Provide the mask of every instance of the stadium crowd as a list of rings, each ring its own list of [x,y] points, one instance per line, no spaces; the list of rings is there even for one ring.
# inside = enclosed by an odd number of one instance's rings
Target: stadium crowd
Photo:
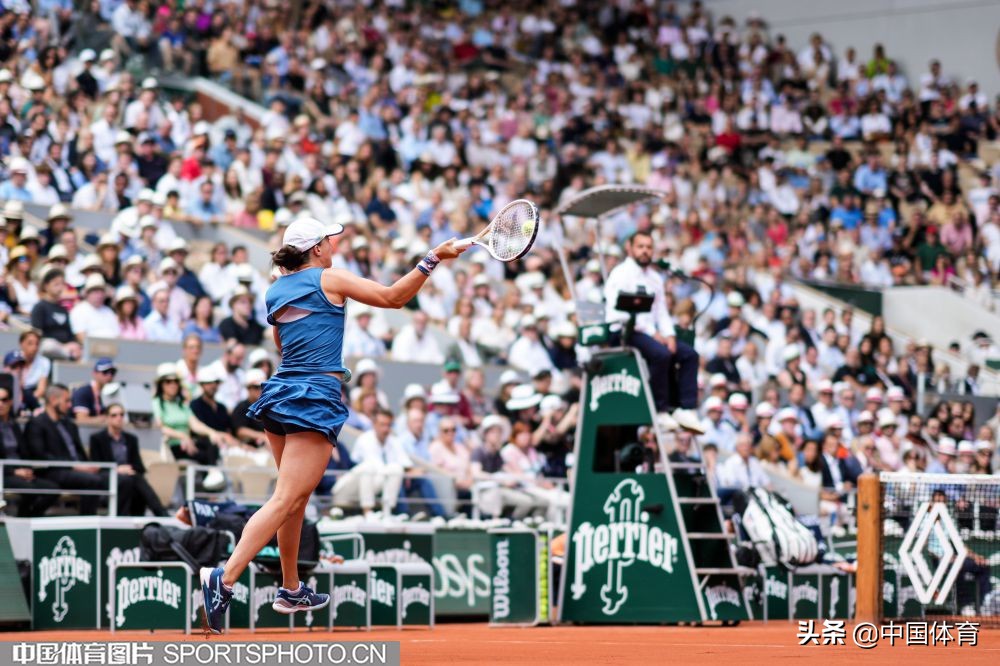
[[[184,4],[104,0],[80,10],[67,0],[7,5],[0,17],[1,266],[0,321],[23,334],[3,365],[18,381],[0,392],[0,429],[4,457],[71,461],[64,472],[4,468],[4,488],[106,488],[107,472],[91,462],[118,463],[120,512],[166,511],[143,480],[143,465],[114,400],[114,360],[82,357],[88,337],[178,343],[183,358],[155,369],[152,415],[171,457],[214,466],[232,454],[257,455],[265,445],[262,430],[244,411],[279,361],[270,354],[263,296],[271,278],[268,267],[251,265],[247,247],[216,243],[205,256],[178,231],[184,225],[270,232],[273,250],[288,223],[303,213],[345,225],[334,265],[386,283],[405,273],[435,244],[478,228],[508,201],[524,196],[538,203],[545,221],[533,253],[506,266],[477,251],[436,270],[398,330],[378,310],[352,304],[343,353],[358,362],[345,394],[358,440],[330,461],[338,476],[319,489],[366,511],[403,512],[414,498],[435,515],[445,514],[426,472],[450,476],[461,501],[476,495],[486,513],[564,510],[568,475],[585,349],[577,344],[577,301],[599,301],[605,289],[598,247],[609,270],[632,261],[634,234],[652,239],[654,255],[714,288],[677,276],[665,278],[667,306],[678,331],[690,331],[699,356],[697,421],[675,422],[678,455],[698,456],[697,436],[721,489],[766,483],[768,470],[815,486],[832,512],[865,469],[992,473],[996,468],[1000,415],[977,428],[972,402],[950,401],[916,414],[916,392],[978,394],[978,370],[1000,353],[987,332],[978,332],[957,349],[972,362],[967,376],[953,377],[918,339],[898,348],[877,316],[867,331],[846,311],[800,308],[789,279],[883,287],[899,284],[962,285],[966,295],[990,310],[1000,263],[1000,160],[987,163],[1000,133],[1000,105],[932,59],[924,72],[905,72],[878,43],[835,53],[821,35],[792,46],[757,16],[743,24],[710,15],[700,3],[498,2],[464,0],[455,6],[302,2],[292,12],[273,0]],[[623,209],[598,229],[581,218],[555,218],[552,211],[590,186],[634,182],[665,190],[662,202]],[[160,84],[179,75],[204,75],[265,106],[254,123],[243,111],[211,122],[197,100]],[[390,404],[380,387],[382,358],[441,366],[439,383],[407,386],[402,404]],[[53,359],[91,363],[93,380],[74,390],[50,381]],[[109,228],[95,236],[73,227],[75,210],[109,215]],[[38,495],[20,503],[23,515],[43,514],[55,497]],[[42,229],[25,220],[25,203],[48,207]],[[499,386],[485,386],[483,367],[506,365]],[[203,345],[224,343],[222,359],[202,365]],[[102,427],[85,451],[76,424]],[[204,490],[219,490],[226,481],[215,471],[199,479]],[[568,252],[571,280],[560,271],[556,247]]]

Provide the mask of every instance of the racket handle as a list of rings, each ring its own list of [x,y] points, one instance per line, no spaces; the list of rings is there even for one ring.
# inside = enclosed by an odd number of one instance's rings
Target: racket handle
[[[459,249],[465,249],[469,247],[474,243],[475,239],[474,237],[469,237],[455,241],[454,246]]]

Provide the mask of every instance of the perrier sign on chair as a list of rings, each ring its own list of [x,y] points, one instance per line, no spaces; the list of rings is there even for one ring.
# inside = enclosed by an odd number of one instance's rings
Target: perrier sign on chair
[[[717,504],[706,488],[704,497],[685,497],[677,488],[666,457],[661,432],[656,450],[646,448],[639,437],[639,427],[651,427],[655,418],[644,361],[633,349],[601,351],[587,367],[576,439],[572,505],[566,559],[561,582],[561,621],[589,623],[651,623],[746,619],[748,614],[726,541],[720,530]],[[709,565],[701,548],[692,549],[692,538],[713,536]],[[702,510],[698,515],[688,510],[695,506]],[[688,469],[684,471],[687,478],[694,478]]]

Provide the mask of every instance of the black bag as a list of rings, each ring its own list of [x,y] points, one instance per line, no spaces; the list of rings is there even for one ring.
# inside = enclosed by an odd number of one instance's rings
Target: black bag
[[[143,561],[184,561],[195,573],[202,567],[214,567],[225,557],[228,538],[224,533],[210,528],[196,527],[185,529],[154,523],[150,523],[143,528],[140,537],[140,556]]]
[[[191,515],[196,517],[198,524],[206,524],[209,528],[232,533],[237,543],[240,539],[248,518],[253,515],[254,510],[234,502],[212,503],[195,500],[190,503],[189,508]],[[303,521],[300,539],[298,564],[300,571],[310,571],[318,564],[320,548],[319,533],[315,522]],[[280,558],[276,534],[255,556],[254,562],[269,570],[280,569]],[[228,542],[224,551],[228,555],[231,551]]]

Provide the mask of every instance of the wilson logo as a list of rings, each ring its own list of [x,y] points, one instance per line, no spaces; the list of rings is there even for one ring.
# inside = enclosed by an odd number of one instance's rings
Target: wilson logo
[[[508,617],[510,612],[510,582],[509,539],[502,539],[497,542],[495,554],[495,565],[496,573],[492,580],[493,590],[492,602],[494,619],[503,619]]]

